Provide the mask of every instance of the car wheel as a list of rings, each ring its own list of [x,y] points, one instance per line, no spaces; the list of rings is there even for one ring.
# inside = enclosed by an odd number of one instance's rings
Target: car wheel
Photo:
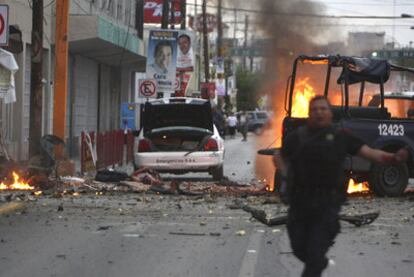
[[[257,126],[256,128],[255,126],[254,132],[256,135],[260,135],[264,132],[264,128],[261,126]]]
[[[392,197],[399,196],[403,194],[408,184],[409,175],[408,170],[407,164],[403,163],[402,164],[388,165],[373,165],[371,172],[370,181],[369,183],[370,187],[374,193],[380,196],[388,196]]]
[[[213,168],[211,172],[211,173],[213,177],[214,180],[217,181],[221,181],[223,179],[224,173],[223,166],[219,166],[221,167]]]

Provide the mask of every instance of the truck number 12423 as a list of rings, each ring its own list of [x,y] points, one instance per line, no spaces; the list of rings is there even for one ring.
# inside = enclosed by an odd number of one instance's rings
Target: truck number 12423
[[[404,126],[400,124],[379,124],[378,127],[380,136],[404,136]]]

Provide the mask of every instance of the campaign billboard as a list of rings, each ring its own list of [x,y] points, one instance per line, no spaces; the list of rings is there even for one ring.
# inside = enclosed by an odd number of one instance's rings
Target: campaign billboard
[[[177,43],[178,32],[176,31],[157,29],[159,30],[150,30],[148,43],[148,47],[146,71],[146,75],[148,79],[155,79],[157,82],[157,90],[161,92],[172,92],[174,91],[176,75]]]
[[[193,71],[195,63],[195,57],[194,52],[196,39],[195,38],[195,33],[191,31],[180,30],[178,34],[177,43],[178,43],[177,60],[177,71],[181,72],[184,71]]]
[[[157,24],[161,23],[162,17],[163,0],[145,0],[144,3],[144,23],[152,23]],[[174,6],[174,23],[176,24],[180,24],[182,19],[181,16],[181,8],[180,1],[178,0],[169,0],[170,11],[171,11],[171,7]],[[169,15],[169,23],[172,23],[171,16],[171,12]],[[174,5],[171,4],[174,3]]]

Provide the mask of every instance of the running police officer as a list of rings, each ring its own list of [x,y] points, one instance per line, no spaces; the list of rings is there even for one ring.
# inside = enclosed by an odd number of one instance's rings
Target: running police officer
[[[320,276],[329,263],[326,254],[340,230],[339,219],[340,206],[345,202],[347,185],[343,164],[347,154],[360,156],[377,163],[396,163],[406,161],[408,157],[408,151],[404,148],[395,153],[389,153],[369,147],[348,131],[337,129],[332,124],[333,116],[330,103],[325,96],[316,96],[309,102],[309,118],[306,126],[298,128],[285,138],[280,153],[274,154],[274,162],[289,185],[287,195],[282,196],[289,198],[289,206],[287,229],[294,255],[305,264],[302,276]]]

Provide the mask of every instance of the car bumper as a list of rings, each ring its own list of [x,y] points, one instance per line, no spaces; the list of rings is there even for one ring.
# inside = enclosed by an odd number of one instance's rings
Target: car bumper
[[[182,152],[158,153],[154,152],[140,153],[135,153],[134,161],[137,167],[148,167],[160,171],[165,172],[184,171],[208,171],[212,168],[219,167],[223,165],[224,155],[224,151],[217,151],[213,152],[203,152],[191,153],[186,156],[186,152]]]

